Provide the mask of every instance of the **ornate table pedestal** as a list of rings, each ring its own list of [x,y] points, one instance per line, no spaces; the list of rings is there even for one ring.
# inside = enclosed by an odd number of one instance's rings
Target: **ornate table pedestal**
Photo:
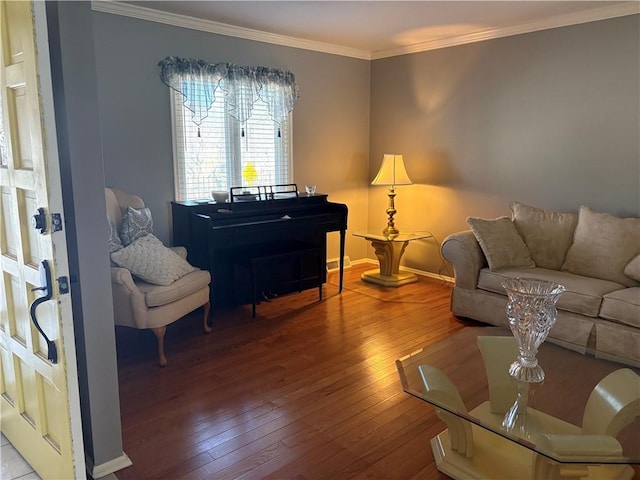
[[[397,287],[406,284],[416,282],[418,279],[416,275],[410,272],[400,271],[400,261],[405,250],[410,241],[429,238],[433,235],[427,234],[400,234],[396,236],[386,236],[377,234],[361,233],[355,233],[354,235],[365,239],[371,242],[379,262],[380,268],[364,272],[361,276],[362,281],[373,283],[387,287]]]

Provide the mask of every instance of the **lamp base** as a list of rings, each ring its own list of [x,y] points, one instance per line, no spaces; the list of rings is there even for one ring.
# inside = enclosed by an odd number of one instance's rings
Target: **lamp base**
[[[383,235],[392,238],[396,237],[399,233],[399,230],[395,227],[394,220],[394,216],[397,212],[395,206],[394,199],[396,195],[394,186],[391,185],[388,192],[389,202],[386,212],[388,217],[388,222],[386,227],[383,231]]]
[[[394,225],[387,225],[387,227],[382,231],[383,235],[389,237],[393,237],[398,236],[400,232],[399,231]]]

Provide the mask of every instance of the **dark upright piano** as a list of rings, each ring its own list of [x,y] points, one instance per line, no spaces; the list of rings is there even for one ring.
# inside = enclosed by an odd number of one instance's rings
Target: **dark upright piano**
[[[259,263],[268,267],[268,291],[260,294],[280,295],[310,288],[321,287],[326,281],[326,233],[335,231],[340,232],[340,273],[339,288],[342,292],[344,249],[348,210],[345,204],[329,202],[325,194],[299,195],[295,184],[244,188],[235,187],[230,190],[230,202],[224,203],[186,201],[172,203],[173,231],[173,244],[187,247],[189,263],[210,271],[212,275],[211,301],[217,306],[255,303],[255,292],[251,290],[252,266],[256,265],[255,259],[274,259],[272,264]]]

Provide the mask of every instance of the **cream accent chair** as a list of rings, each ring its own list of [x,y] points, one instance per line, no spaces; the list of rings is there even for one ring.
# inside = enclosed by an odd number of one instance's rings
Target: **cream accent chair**
[[[191,272],[167,286],[153,285],[133,277],[127,268],[111,267],[111,274],[115,324],[140,329],[150,329],[156,335],[158,343],[159,365],[163,367],[167,365],[164,347],[164,339],[167,326],[203,305],[203,328],[205,333],[210,333],[211,329],[208,323],[210,310],[209,293],[210,275],[208,271],[198,270]],[[128,206],[138,209],[144,207],[144,203],[140,197],[112,188],[105,188],[105,194],[107,213],[119,232],[122,222],[122,217]],[[174,251],[185,259],[187,253],[185,247],[172,247]]]

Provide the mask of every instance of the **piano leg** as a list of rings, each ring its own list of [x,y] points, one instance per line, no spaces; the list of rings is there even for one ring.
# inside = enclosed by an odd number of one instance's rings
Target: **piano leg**
[[[343,289],[343,284],[344,264],[345,242],[346,230],[340,230],[340,247],[339,270],[339,293],[341,293]]]
[[[322,275],[323,273],[326,269],[326,262],[325,257],[327,256],[323,254],[319,254],[321,255],[318,255],[319,260],[318,271],[318,278],[322,280]],[[319,281],[319,301],[321,302],[323,298],[323,294],[322,289],[323,285],[322,281]],[[325,251],[326,253],[326,249],[325,247]]]

